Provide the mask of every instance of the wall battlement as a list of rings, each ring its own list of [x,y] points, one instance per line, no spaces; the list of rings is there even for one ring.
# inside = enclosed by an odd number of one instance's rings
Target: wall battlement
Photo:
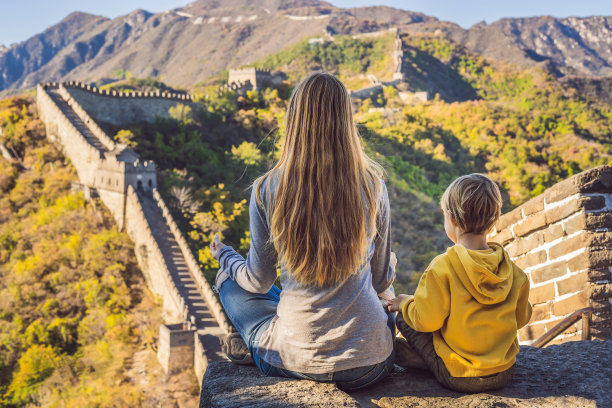
[[[192,102],[192,95],[181,93],[172,93],[164,91],[160,91],[142,92],[138,91],[126,92],[120,92],[112,90],[103,90],[85,83],[76,81],[70,81],[60,84],[66,88],[83,90],[99,96],[112,97],[125,99],[126,98],[147,98],[168,99]]]
[[[512,260],[528,274],[531,287],[529,300],[533,307],[533,316],[528,325],[519,331],[519,340],[523,343],[528,343],[544,334],[565,317],[578,309],[590,306],[594,309],[591,325],[591,336],[598,339],[609,337],[612,332],[612,167],[600,166],[574,176],[553,186],[540,195],[501,217],[489,239],[504,245]],[[582,327],[579,321],[552,343],[580,340]]]

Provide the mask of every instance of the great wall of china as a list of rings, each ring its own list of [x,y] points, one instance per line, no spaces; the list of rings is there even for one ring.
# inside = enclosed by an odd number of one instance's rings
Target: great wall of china
[[[152,120],[152,115],[138,113],[147,111],[166,116],[169,108],[178,104],[192,103],[188,96],[180,95],[142,93],[120,94],[102,91],[79,82],[39,84],[37,88],[38,108],[49,138],[58,144],[76,168],[82,188],[90,195],[97,194],[113,215],[119,227],[127,231],[135,245],[136,256],[150,289],[162,299],[166,324],[160,328],[159,359],[167,372],[192,364],[197,376],[201,381],[209,361],[221,359],[217,338],[232,330],[218,301],[204,278],[196,260],[157,190],[156,167],[152,161],[143,161],[130,149],[113,141],[96,123],[94,118],[116,123],[139,120]],[[578,308],[590,306],[594,309],[591,324],[592,338],[606,338],[612,331],[612,167],[602,166],[574,176],[556,185],[501,218],[490,238],[503,244],[511,256],[529,275],[532,288],[529,299],[534,306],[533,320],[519,333],[521,343],[526,344],[551,329],[554,324]],[[576,341],[583,330],[579,323],[567,330],[556,342]]]
[[[41,83],[37,88],[37,103],[41,118],[45,124],[48,137],[59,145],[75,167],[82,187],[91,196],[98,195],[111,212],[119,227],[126,231],[135,244],[136,257],[150,289],[162,299],[165,321],[171,323],[160,328],[159,358],[167,372],[172,372],[178,362],[192,364],[200,381],[209,361],[221,359],[218,338],[231,330],[219,303],[205,279],[197,262],[157,190],[155,163],[151,161],[141,161],[135,152],[123,145],[115,143],[95,122],[84,107],[85,106],[108,119],[115,113],[122,121],[130,107],[139,106],[132,115],[143,109],[166,114],[169,107],[190,101],[190,99],[171,95],[140,94],[120,95],[103,92],[80,83]],[[95,108],[94,98],[105,107]],[[184,342],[186,332],[191,341]]]

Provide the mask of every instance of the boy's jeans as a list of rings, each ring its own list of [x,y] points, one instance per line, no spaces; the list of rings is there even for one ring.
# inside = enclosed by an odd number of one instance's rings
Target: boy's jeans
[[[276,312],[280,297],[281,290],[274,285],[267,294],[252,293],[243,289],[234,280],[227,279],[218,286],[220,299],[227,315],[245,342],[250,351],[256,365],[264,375],[270,376],[306,379],[322,382],[335,382],[341,388],[348,390],[353,390],[366,387],[380,381],[390,373],[393,369],[395,351],[383,362],[369,366],[323,374],[313,374],[293,372],[270,365],[259,357],[257,351],[258,344],[262,334],[268,327]],[[389,314],[389,327],[394,332],[394,314]]]

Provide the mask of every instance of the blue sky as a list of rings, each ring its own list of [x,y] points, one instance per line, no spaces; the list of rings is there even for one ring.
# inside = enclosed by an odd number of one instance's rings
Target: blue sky
[[[338,7],[352,7],[382,4],[407,10],[421,12],[445,20],[454,22],[466,28],[482,20],[490,23],[503,17],[523,17],[541,15],[550,15],[558,17],[575,16],[612,15],[612,0],[521,0],[507,1],[475,0],[327,0]],[[153,12],[157,12],[182,6],[188,4],[190,0],[56,0],[0,0],[0,44],[8,45],[25,40],[33,35],[58,22],[72,11],[78,10],[113,18],[139,8]]]

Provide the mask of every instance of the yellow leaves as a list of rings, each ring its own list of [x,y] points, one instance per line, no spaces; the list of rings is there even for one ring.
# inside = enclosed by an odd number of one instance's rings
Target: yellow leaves
[[[23,405],[30,402],[41,382],[50,375],[59,364],[60,358],[56,353],[53,348],[47,345],[33,345],[22,354],[19,360],[19,368],[14,376],[7,393],[13,404]]]

